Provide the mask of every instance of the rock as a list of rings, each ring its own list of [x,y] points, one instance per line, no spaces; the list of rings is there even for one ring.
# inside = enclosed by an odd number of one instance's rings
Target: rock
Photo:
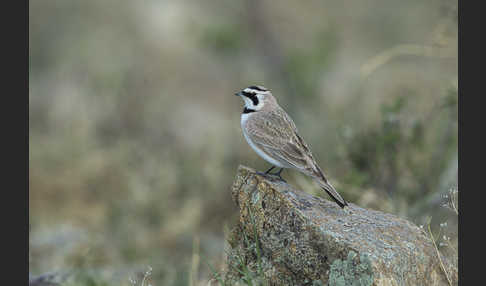
[[[65,281],[65,275],[56,272],[52,272],[50,273],[46,273],[41,275],[35,276],[35,277],[29,274],[29,286],[60,286],[61,281]]]
[[[225,274],[225,280],[230,281],[231,285],[251,280],[253,285],[265,284],[270,285],[450,285],[441,267],[433,243],[423,231],[411,222],[393,215],[361,208],[351,203],[343,210],[335,203],[297,190],[275,177],[261,175],[249,168],[240,165],[232,189],[232,196],[240,211],[239,222],[229,236],[228,268]],[[451,266],[443,259],[446,269],[456,275],[450,278],[453,283],[457,283],[457,270],[451,271]]]

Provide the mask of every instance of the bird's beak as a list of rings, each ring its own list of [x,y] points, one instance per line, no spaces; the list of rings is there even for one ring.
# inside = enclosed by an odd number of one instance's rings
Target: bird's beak
[[[241,96],[241,92],[237,92],[236,94],[235,92],[235,96]]]

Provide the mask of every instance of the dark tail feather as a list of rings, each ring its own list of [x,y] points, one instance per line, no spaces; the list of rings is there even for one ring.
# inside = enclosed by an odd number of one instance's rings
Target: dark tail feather
[[[329,182],[326,182],[319,178],[315,178],[318,183],[329,195],[341,208],[343,208],[348,205],[347,203],[339,194]]]

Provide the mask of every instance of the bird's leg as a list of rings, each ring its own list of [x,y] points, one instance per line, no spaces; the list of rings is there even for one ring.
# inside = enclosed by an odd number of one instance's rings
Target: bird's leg
[[[263,173],[259,171],[255,172],[260,175],[265,176],[269,174],[271,175],[273,175],[269,172],[275,168],[275,166],[273,166],[265,172]]]
[[[270,169],[265,172],[265,174],[269,174],[271,170],[272,170],[276,167],[274,166],[273,165]]]
[[[281,172],[282,172],[284,168],[280,168],[280,170],[274,175],[277,175],[279,178],[281,180],[286,183],[286,182],[281,176]]]
[[[278,172],[274,173],[270,173],[275,167],[276,166],[272,166],[272,167],[265,172],[266,173],[256,172],[262,175],[263,173],[263,175],[267,175],[278,176],[278,178],[282,181],[286,183],[286,182],[281,176],[281,172],[282,172],[284,168],[280,168],[280,170]]]

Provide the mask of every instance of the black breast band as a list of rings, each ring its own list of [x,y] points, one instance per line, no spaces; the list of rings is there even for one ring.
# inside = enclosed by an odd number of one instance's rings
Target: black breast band
[[[257,110],[249,109],[245,107],[243,111],[243,114],[251,113],[256,111]]]

